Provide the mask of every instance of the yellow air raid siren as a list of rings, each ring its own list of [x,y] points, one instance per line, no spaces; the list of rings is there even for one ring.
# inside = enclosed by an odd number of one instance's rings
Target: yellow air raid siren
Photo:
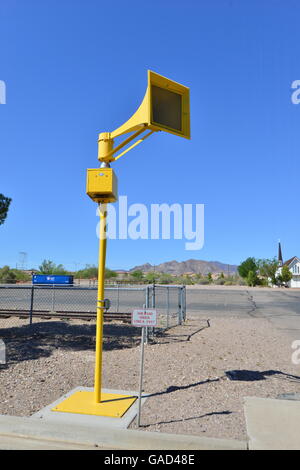
[[[148,84],[145,96],[141,104],[135,113],[129,120],[112,132],[106,132],[99,134],[98,147],[98,160],[102,162],[102,170],[104,166],[109,167],[109,163],[115,161],[155,132],[160,131],[168,132],[184,138],[190,139],[190,103],[189,88],[156,73],[148,70]],[[87,193],[95,202],[115,202],[117,199],[117,186],[115,174],[111,168],[107,169],[107,176],[100,178],[99,170],[91,169],[87,169]],[[114,139],[128,133],[132,134],[114,148]],[[140,135],[139,139],[119,154],[114,155],[126,146]]]
[[[189,88],[149,70],[148,73],[148,87],[144,98],[140,106],[134,115],[124,124],[110,134],[112,139],[123,134],[145,128],[155,131],[166,131],[185,138],[190,138],[190,111]]]

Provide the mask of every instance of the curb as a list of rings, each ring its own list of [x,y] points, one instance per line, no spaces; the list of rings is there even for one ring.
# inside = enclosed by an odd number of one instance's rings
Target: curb
[[[44,445],[44,448],[63,446],[66,448],[77,446],[81,448],[90,448],[124,450],[243,450],[247,450],[248,446],[247,442],[243,441],[212,438],[190,435],[183,435],[160,433],[134,430],[120,429],[110,429],[102,427],[80,426],[75,427],[70,425],[58,426],[56,423],[44,422],[38,419],[0,415],[0,450],[2,446],[1,440],[6,443],[4,448],[7,448],[9,437],[11,440],[11,449],[18,449],[20,445],[19,439],[22,438],[22,450],[26,444],[26,439],[32,449],[32,441],[36,441],[37,449]]]

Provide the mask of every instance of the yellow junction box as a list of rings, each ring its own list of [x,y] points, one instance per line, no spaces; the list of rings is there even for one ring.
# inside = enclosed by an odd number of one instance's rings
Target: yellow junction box
[[[89,196],[95,201],[99,203],[105,203],[114,202],[118,200],[117,178],[112,168],[99,168],[95,169],[87,169],[87,180],[86,191]]]

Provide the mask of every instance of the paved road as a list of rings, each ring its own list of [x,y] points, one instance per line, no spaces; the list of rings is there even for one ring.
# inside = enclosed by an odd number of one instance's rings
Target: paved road
[[[187,289],[187,311],[190,316],[201,316],[208,318],[229,316],[235,316],[240,318],[253,317],[266,317],[274,326],[290,335],[294,339],[300,339],[300,290],[288,289],[263,289],[259,288],[231,289]]]
[[[245,317],[249,316],[254,308],[253,302],[251,299],[251,294],[246,290],[240,290],[213,288],[188,288],[186,294],[187,312],[191,315],[199,315],[207,317],[224,316],[234,316]]]
[[[267,318],[278,328],[286,332],[295,339],[300,339],[300,291],[291,289],[279,290],[264,291],[256,290],[253,293],[253,298],[256,305],[256,314],[261,315]]]

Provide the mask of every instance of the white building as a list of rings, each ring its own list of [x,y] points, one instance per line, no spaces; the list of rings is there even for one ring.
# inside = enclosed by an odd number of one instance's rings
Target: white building
[[[293,288],[300,288],[300,260],[299,258],[295,256],[283,263],[283,259],[282,255],[281,244],[279,240],[278,249],[278,269],[276,273],[276,277],[280,274],[283,266],[288,266],[289,269],[293,276],[291,280],[287,283],[288,287]]]
[[[291,280],[288,282],[288,286],[292,288],[300,288],[300,260],[298,257],[294,256],[294,257],[286,261],[286,262],[282,264],[285,265],[289,267],[289,269],[293,276]]]

